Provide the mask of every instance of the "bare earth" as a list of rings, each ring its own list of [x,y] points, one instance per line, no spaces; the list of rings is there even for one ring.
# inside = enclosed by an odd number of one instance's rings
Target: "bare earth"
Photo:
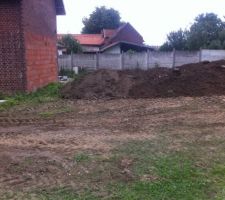
[[[186,141],[194,141],[199,139],[208,140],[213,137],[225,139],[225,96],[216,96],[212,97],[198,97],[194,98],[188,97],[136,100],[128,99],[124,100],[72,101],[63,100],[56,102],[33,106],[19,106],[0,113],[0,199],[2,194],[6,192],[25,192],[41,188],[58,187],[68,185],[78,188],[82,188],[82,183],[73,178],[82,173],[88,173],[84,168],[77,167],[73,157],[78,152],[88,152],[89,154],[100,155],[106,158],[110,155],[110,151],[126,141],[133,140],[151,140],[155,139],[161,135],[162,130],[167,130],[166,136],[169,141],[169,148],[175,149],[179,149],[183,148],[182,144]]]

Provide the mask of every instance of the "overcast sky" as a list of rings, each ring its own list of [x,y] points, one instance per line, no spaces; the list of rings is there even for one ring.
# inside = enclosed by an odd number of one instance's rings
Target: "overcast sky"
[[[94,11],[95,7],[102,6],[111,7],[119,11],[123,21],[131,23],[143,37],[146,43],[150,45],[160,45],[166,40],[166,36],[170,31],[177,30],[180,28],[188,28],[193,21],[196,16],[201,13],[212,12],[217,13],[222,19],[225,14],[225,0],[64,0],[67,15],[58,17],[58,33],[80,33],[83,26],[82,22],[82,18],[89,15]]]

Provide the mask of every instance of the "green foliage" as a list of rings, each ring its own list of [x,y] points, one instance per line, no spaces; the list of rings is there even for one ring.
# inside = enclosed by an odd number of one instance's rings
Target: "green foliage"
[[[114,29],[118,28],[121,24],[121,18],[119,12],[113,9],[114,8],[107,9],[107,8],[103,6],[101,7],[97,7],[91,14],[88,19],[87,17],[83,19],[83,22],[84,26],[82,32],[82,33],[87,34],[94,34],[99,33],[103,30],[101,29]]]
[[[220,32],[224,31],[224,23],[216,14],[212,13],[208,13],[206,14],[202,14],[196,17],[194,24],[190,27],[190,31],[188,33],[188,39],[187,44],[189,49],[192,50],[197,50],[201,48],[208,48],[211,43],[213,40],[217,40],[219,37]]]
[[[225,24],[216,14],[212,13],[208,13],[204,14],[200,14],[200,15],[196,17],[194,22],[191,26],[189,30],[184,30],[186,31],[181,30],[181,29],[177,31],[169,33],[167,37],[167,41],[161,46],[160,50],[164,51],[168,51],[173,49],[174,48],[178,50],[198,50],[202,48],[215,49],[224,49],[225,47]]]
[[[66,48],[66,52],[67,54],[76,53],[80,53],[82,52],[82,48],[78,41],[75,39],[74,38],[72,35],[68,34],[64,36],[63,36],[61,40],[59,42],[60,45]]]
[[[29,103],[34,104],[48,102],[53,101],[59,98],[60,98],[60,96],[59,91],[62,86],[61,84],[57,83],[52,83],[47,86],[43,88],[39,89],[35,92],[29,93],[30,94],[24,93],[18,93],[11,96],[6,97],[4,98],[8,101],[4,102],[6,103],[0,104],[0,110],[2,110],[10,108],[10,107],[24,103]]]
[[[186,45],[187,41],[187,32],[182,30],[183,29],[181,29],[176,32],[175,31],[170,33],[167,35],[167,39],[168,41],[161,46],[160,50],[165,51],[169,51],[173,49],[180,50],[185,50],[187,49]]]
[[[61,69],[59,73],[59,76],[68,76],[70,78],[78,80],[89,73],[87,71],[86,69],[79,69],[79,73],[78,74],[74,74],[76,73],[72,70],[68,69]]]
[[[0,90],[0,100],[2,100],[6,97],[5,96]]]
[[[220,40],[216,39],[218,40],[212,40],[208,46],[207,48],[210,49],[223,49],[223,47]]]
[[[223,42],[225,41],[225,29],[220,32],[219,33],[219,40]]]
[[[127,52],[126,50],[126,53],[131,55],[137,52],[131,49],[130,48]]]
[[[59,76],[66,76],[70,78],[74,78],[76,75],[74,71],[70,69],[61,69],[59,72]]]
[[[162,51],[172,51],[173,49],[173,47],[168,41],[166,42],[161,46],[159,50]]]

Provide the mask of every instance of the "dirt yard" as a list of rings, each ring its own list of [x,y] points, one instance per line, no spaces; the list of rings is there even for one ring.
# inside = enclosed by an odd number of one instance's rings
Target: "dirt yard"
[[[84,100],[75,101],[66,100],[34,105],[20,105],[5,111],[0,111],[0,200],[13,199],[19,200],[30,199],[61,199],[71,200],[100,199],[189,199],[224,199],[225,169],[225,96],[213,96],[211,97],[182,97],[172,98],[111,100],[107,101],[101,100],[92,101]]]

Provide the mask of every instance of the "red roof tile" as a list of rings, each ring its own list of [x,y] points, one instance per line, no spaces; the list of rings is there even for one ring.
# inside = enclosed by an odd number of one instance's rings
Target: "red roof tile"
[[[102,45],[104,41],[104,39],[102,35],[103,34],[76,34],[74,35],[73,35],[76,40],[82,45]]]
[[[104,39],[102,34],[70,34],[82,45],[91,45],[100,46],[104,43]],[[58,34],[57,37],[59,40],[62,39],[63,36],[67,34]]]

